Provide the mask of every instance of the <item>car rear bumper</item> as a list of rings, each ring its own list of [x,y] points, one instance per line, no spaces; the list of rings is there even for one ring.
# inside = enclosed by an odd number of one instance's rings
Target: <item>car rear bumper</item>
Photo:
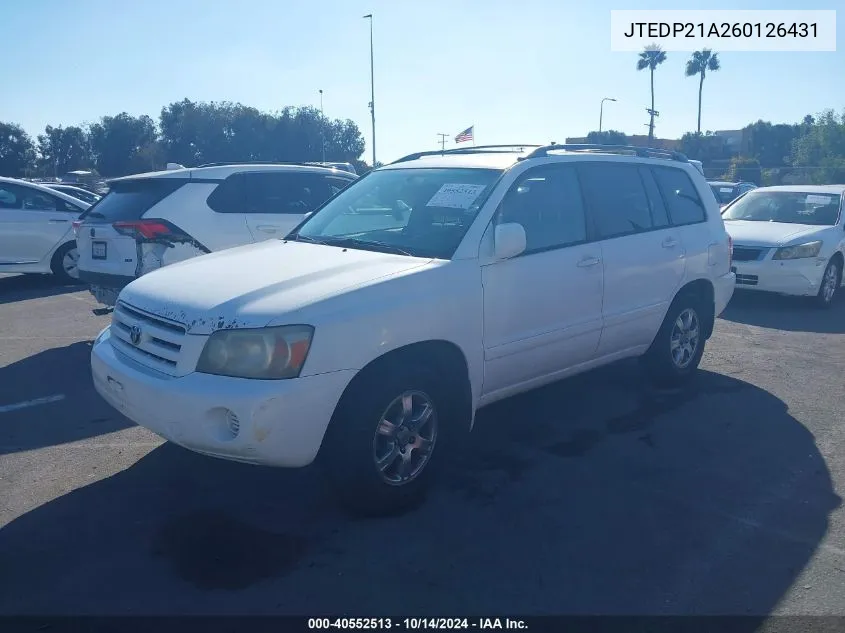
[[[196,373],[176,378],[158,373],[127,358],[115,350],[110,341],[110,334],[107,328],[98,337],[92,349],[91,366],[95,389],[112,406],[134,422],[173,442],[196,452],[233,461],[284,467],[302,467],[312,462],[317,454],[337,403],[356,370],[345,370],[287,380],[251,380]]]
[[[716,278],[714,281],[714,293],[715,315],[717,317],[724,311],[733,295],[736,284],[736,275],[732,272]]]

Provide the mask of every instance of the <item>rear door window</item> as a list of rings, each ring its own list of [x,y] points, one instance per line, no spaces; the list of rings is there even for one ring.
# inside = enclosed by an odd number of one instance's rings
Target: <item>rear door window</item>
[[[128,221],[140,219],[150,209],[189,181],[181,178],[148,178],[111,183],[109,193],[86,211],[82,217],[86,223],[112,223],[118,221]]]
[[[593,217],[598,239],[607,239],[651,230],[654,226],[650,201],[636,165],[619,163],[601,162],[585,162],[578,165],[578,170],[584,196]]]
[[[246,212],[264,214],[290,214],[301,215],[312,211],[330,197],[331,192],[327,178],[318,174],[287,172],[254,172],[245,174],[245,182]]]

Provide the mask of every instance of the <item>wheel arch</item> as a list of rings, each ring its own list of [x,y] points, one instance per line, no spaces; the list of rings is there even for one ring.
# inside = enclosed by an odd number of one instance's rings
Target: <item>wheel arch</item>
[[[698,278],[687,283],[679,289],[673,300],[673,305],[681,297],[695,296],[707,306],[711,308],[706,313],[702,315],[705,334],[705,339],[709,339],[712,335],[715,323],[715,290],[712,281],[706,278]]]

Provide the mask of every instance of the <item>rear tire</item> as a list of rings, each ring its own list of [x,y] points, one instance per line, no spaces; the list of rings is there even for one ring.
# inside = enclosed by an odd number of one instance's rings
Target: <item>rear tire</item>
[[[824,309],[830,308],[833,304],[834,299],[842,281],[842,265],[837,261],[831,260],[828,264],[823,275],[819,290],[815,300],[817,307]]]
[[[79,273],[78,264],[79,256],[76,243],[74,240],[63,245],[55,252],[51,262],[51,270],[59,282],[66,285],[79,283]]]
[[[422,366],[409,359],[396,361],[366,370],[367,374],[358,378],[350,386],[338,405],[325,438],[320,458],[342,503],[353,513],[368,516],[394,515],[416,507],[423,499],[449,445],[454,442],[464,422],[453,389],[441,378],[433,367]]]
[[[705,310],[706,302],[693,293],[682,293],[676,297],[669,309],[655,338],[644,359],[655,382],[661,386],[674,387],[680,386],[690,380],[697,370],[703,354],[706,340],[705,325]]]

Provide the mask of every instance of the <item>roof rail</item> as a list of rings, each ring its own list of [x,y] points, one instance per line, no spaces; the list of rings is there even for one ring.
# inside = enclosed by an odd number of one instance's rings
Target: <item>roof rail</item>
[[[613,153],[631,153],[642,158],[664,158],[684,162],[688,162],[687,156],[677,151],[654,148],[624,145],[580,144],[553,144],[540,147],[518,160],[524,160],[548,156],[550,151],[555,151]]]
[[[413,153],[393,161],[393,164],[415,160],[419,158],[427,156],[448,155],[502,153],[522,153],[528,148],[541,148],[540,144],[499,144],[495,145],[488,145],[449,149],[424,151]]]
[[[224,162],[218,162],[202,164],[194,168],[196,169],[200,168],[243,165],[272,165],[295,166],[320,167],[327,169],[331,169],[313,162],[276,161],[226,161]]]

